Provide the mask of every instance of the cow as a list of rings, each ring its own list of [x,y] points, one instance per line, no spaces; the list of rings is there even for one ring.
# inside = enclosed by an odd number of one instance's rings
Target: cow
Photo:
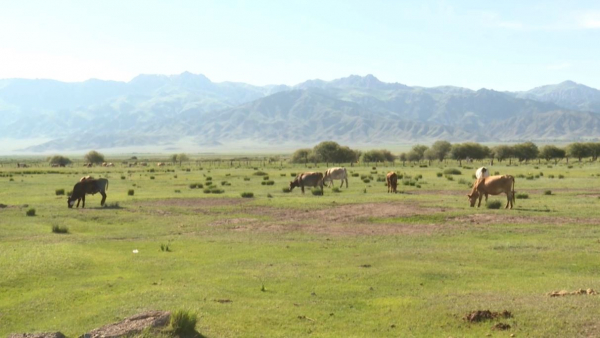
[[[324,175],[320,172],[307,172],[305,173],[298,174],[294,180],[290,182],[289,188],[291,192],[295,187],[300,187],[304,195],[304,191],[305,193],[304,186],[319,187],[319,185],[323,193],[323,181]]]
[[[165,166],[165,163],[164,162],[161,162],[157,163],[157,165],[158,167]]]
[[[28,168],[29,166],[27,164],[23,163],[17,163],[17,168]]]
[[[388,193],[393,192],[391,193],[396,193],[397,191],[397,180],[398,178],[396,173],[394,172],[388,172],[386,176],[386,180],[388,188]]]
[[[114,165],[111,161],[110,163],[108,163],[107,162],[106,167],[114,167]]]
[[[333,168],[328,168],[324,176],[323,182],[326,186],[330,186],[326,183],[329,182],[331,186],[332,184],[333,186],[333,180],[341,180],[341,183],[340,188],[343,187],[344,181],[346,182],[346,186],[348,189],[348,177],[346,169],[343,167],[335,167]]]
[[[104,205],[106,198],[106,191],[108,188],[108,180],[103,178],[98,179],[87,179],[79,182],[75,184],[72,194],[68,198],[68,207],[71,209],[77,200],[77,207],[78,209],[80,200],[84,201],[83,202],[82,208],[86,207],[85,206],[85,194],[91,194],[100,193],[102,196],[101,205]]]
[[[84,176],[80,178],[80,182],[86,181],[84,180],[95,179],[92,176],[88,175],[86,176]]]
[[[483,195],[498,195],[504,192],[507,196],[507,202],[505,209],[510,207],[511,210],[515,202],[515,193],[514,189],[515,181],[514,177],[510,175],[498,175],[496,176],[485,177],[477,180],[476,181],[473,186],[471,193],[466,196],[469,198],[471,208],[475,206],[475,203],[478,199],[478,208],[480,206]]]
[[[475,175],[477,180],[478,179],[485,178],[490,176],[489,170],[485,167],[481,167],[477,169]]]

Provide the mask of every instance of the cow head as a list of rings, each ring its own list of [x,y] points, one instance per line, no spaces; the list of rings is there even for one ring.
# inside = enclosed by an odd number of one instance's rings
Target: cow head
[[[474,207],[477,200],[479,196],[478,190],[477,192],[476,190],[466,196],[469,198],[470,206],[473,207]]]
[[[68,208],[72,208],[75,203],[76,200],[71,197],[73,196],[68,196],[68,201],[67,199],[68,204]]]
[[[295,187],[299,187],[299,183],[298,180],[293,180],[295,181],[290,181],[289,188],[291,192]]]

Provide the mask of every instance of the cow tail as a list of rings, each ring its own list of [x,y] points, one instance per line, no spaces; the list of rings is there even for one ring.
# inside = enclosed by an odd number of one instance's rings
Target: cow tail
[[[512,201],[513,205],[516,204],[515,191],[515,179],[516,178],[512,177]]]

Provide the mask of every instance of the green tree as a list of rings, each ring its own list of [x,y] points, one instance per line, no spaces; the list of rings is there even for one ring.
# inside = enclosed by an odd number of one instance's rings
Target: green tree
[[[395,158],[393,154],[388,150],[383,149],[381,150],[371,150],[366,152],[362,154],[362,161],[365,162],[385,162],[383,161],[393,162]]]
[[[92,150],[85,155],[84,158],[88,163],[99,164],[100,164],[106,161],[105,160],[104,155],[94,150]]]
[[[541,148],[539,153],[539,157],[544,159],[547,161],[554,160],[556,161],[565,157],[566,153],[565,150],[553,145],[546,145]]]
[[[67,165],[72,163],[72,162],[69,158],[59,155],[55,155],[49,159],[49,163],[52,165],[66,166]]]
[[[529,160],[533,159],[538,158],[539,153],[539,149],[534,143],[530,142],[523,143],[517,144],[513,146],[513,153],[516,158],[518,158],[519,162],[523,161],[527,162]]]
[[[296,150],[292,156],[291,161],[293,163],[305,163],[309,162],[309,157],[311,157],[312,153],[312,149],[306,148],[304,149],[300,149]]]
[[[420,160],[424,159],[424,154],[428,147],[424,145],[416,145],[412,147],[411,151],[416,153],[418,156],[418,160]]]
[[[329,162],[336,163],[351,162],[355,162],[358,158],[359,152],[353,150],[346,146],[341,146],[337,143],[332,141],[325,141],[320,143],[313,148],[313,153],[316,160],[320,162]]]
[[[437,141],[432,145],[430,149],[431,151],[429,155],[429,157],[434,157],[430,159],[437,159],[441,162],[442,161],[447,157],[451,150],[452,146],[451,142],[440,140],[442,141]]]
[[[567,146],[567,154],[569,157],[573,157],[578,158],[578,159],[580,163],[582,158],[591,156],[591,152],[589,147],[584,143],[575,142],[577,143],[572,143]]]
[[[180,167],[184,161],[188,161],[189,159],[188,155],[184,153],[181,153],[177,155],[177,159],[179,162]]]
[[[496,159],[500,162],[513,156],[513,149],[511,146],[505,145],[500,145],[491,149],[491,152]]]
[[[404,165],[408,158],[406,153],[404,152],[399,155],[399,160],[402,161],[403,165]]]
[[[599,155],[600,157],[600,143],[594,142],[585,143],[587,144],[585,145],[589,148],[590,152],[590,156],[591,156],[593,161],[596,161],[598,157]]]

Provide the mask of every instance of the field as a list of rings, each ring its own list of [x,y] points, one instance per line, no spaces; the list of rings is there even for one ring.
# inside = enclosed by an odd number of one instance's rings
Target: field
[[[324,196],[314,196],[308,188],[303,196],[298,189],[283,192],[296,172],[325,169],[325,163],[311,169],[279,163],[257,167],[199,166],[192,163],[162,167],[66,168],[36,167],[21,169],[6,165],[0,169],[0,280],[0,337],[15,332],[60,331],[72,338],[100,326],[146,310],[192,309],[199,313],[198,332],[207,337],[476,337],[486,336],[575,337],[600,336],[600,295],[547,296],[551,291],[589,289],[600,290],[600,198],[600,167],[597,163],[493,165],[490,172],[517,176],[515,189],[520,196],[513,210],[504,210],[505,196],[490,196],[490,200],[502,201],[502,209],[470,208],[466,197],[477,163],[463,167],[452,162],[424,167],[396,164],[392,166],[345,166],[354,175],[338,193],[326,187]],[[58,188],[68,192],[82,175],[109,178],[107,207],[100,207],[100,195],[87,196],[85,209],[67,209],[66,195],[55,195]],[[470,322],[462,318],[473,310],[509,311],[513,317]],[[389,194],[380,176],[392,170],[403,175],[396,194]],[[461,175],[437,175],[450,167],[460,169]],[[511,326],[507,331],[492,329],[500,322]],[[209,183],[222,193],[205,193]],[[243,192],[253,192],[252,198],[241,198]],[[52,228],[61,228],[68,233],[53,233]],[[25,214],[34,207],[35,217]]]

